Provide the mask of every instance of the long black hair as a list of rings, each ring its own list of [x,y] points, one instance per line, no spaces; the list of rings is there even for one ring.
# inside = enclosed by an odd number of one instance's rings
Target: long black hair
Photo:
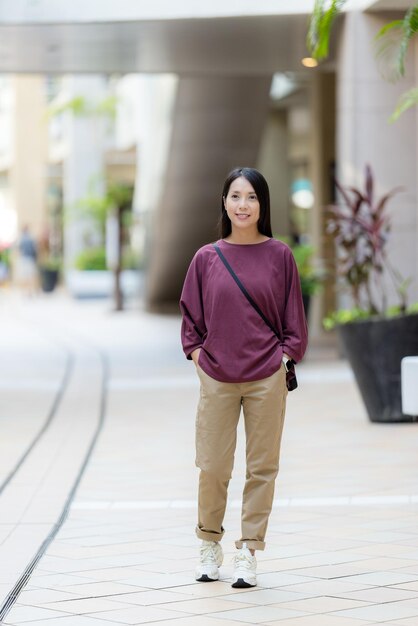
[[[252,186],[257,196],[260,206],[260,216],[257,225],[258,231],[265,236],[272,237],[271,221],[270,214],[270,197],[269,188],[267,182],[261,173],[257,169],[244,167],[245,168],[236,168],[229,173],[224,183],[221,202],[221,215],[219,223],[219,233],[222,239],[228,236],[232,233],[232,225],[225,208],[224,202],[228,194],[230,186],[234,180],[240,177],[244,177]]]

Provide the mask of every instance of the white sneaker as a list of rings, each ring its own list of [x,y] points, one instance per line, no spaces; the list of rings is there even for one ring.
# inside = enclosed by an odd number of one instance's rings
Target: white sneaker
[[[223,560],[223,552],[220,543],[212,541],[203,540],[200,549],[200,562],[196,569],[195,577],[197,581],[204,582],[211,582],[219,579],[219,568],[222,564]]]
[[[244,543],[242,548],[238,552],[234,559],[235,565],[232,580],[232,588],[244,588],[253,587],[257,585],[256,571],[257,563],[255,556],[252,555],[250,551]]]

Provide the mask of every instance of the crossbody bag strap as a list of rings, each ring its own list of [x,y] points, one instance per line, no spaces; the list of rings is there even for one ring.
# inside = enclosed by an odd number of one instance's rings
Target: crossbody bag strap
[[[280,342],[280,337],[278,333],[274,327],[248,292],[240,280],[237,276],[227,260],[220,249],[218,244],[214,243],[213,245],[219,257],[234,280],[243,294],[251,305],[275,335]]]

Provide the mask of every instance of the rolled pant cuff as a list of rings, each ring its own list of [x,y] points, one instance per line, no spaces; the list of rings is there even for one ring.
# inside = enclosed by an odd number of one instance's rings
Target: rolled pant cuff
[[[236,548],[240,549],[242,548],[244,543],[245,543],[247,548],[250,549],[255,550],[259,550],[263,551],[265,548],[265,542],[261,541],[253,540],[240,540],[235,542],[235,544]]]
[[[196,526],[196,534],[198,538],[203,540],[219,542],[222,538],[225,532],[223,528],[221,532],[220,533],[204,531],[198,526]]]

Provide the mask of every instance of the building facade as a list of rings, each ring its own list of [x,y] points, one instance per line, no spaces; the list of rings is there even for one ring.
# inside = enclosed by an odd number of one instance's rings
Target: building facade
[[[116,7],[108,3],[90,3],[87,9],[76,1],[63,13],[63,3],[43,0],[34,3],[4,1],[0,7],[0,30],[8,53],[0,59],[2,76],[15,72],[64,76],[74,95],[86,92],[94,99],[106,97],[110,77],[115,75],[119,100],[113,136],[98,140],[97,122],[73,117],[65,129],[66,157],[62,161],[46,158],[56,177],[61,175],[63,203],[71,203],[84,194],[94,173],[107,169],[102,159],[113,158],[115,167],[128,170],[135,180],[134,208],[146,233],[147,265],[147,302],[150,309],[165,310],[175,307],[185,271],[196,248],[215,238],[222,182],[230,168],[239,165],[260,167],[271,185],[273,230],[279,236],[298,237],[311,242],[332,277],[322,296],[316,299],[311,322],[314,335],[319,334],[321,316],[345,298],[334,291],[335,252],[325,228],[327,205],[334,200],[333,177],[335,173],[345,185],[361,185],[366,162],[374,168],[378,195],[400,185],[404,191],[393,199],[392,261],[405,276],[418,277],[417,141],[416,110],[410,109],[393,126],[387,122],[400,94],[416,83],[416,50],[411,48],[405,81],[394,85],[383,80],[374,59],[373,36],[388,18],[387,11],[403,11],[411,2],[383,0],[352,0],[336,29],[329,60],[317,68],[304,67],[306,24],[313,2],[304,0],[289,2],[262,0],[258,2],[214,2],[207,8],[185,0],[175,5],[163,0],[145,8],[127,0]],[[66,253],[69,260],[82,240],[79,223],[65,230]],[[418,283],[411,285],[411,299],[418,300]],[[4,169],[2,165],[0,194],[5,198]],[[36,182],[37,194],[45,193],[45,182]],[[13,54],[15,43],[20,42],[21,54]]]

